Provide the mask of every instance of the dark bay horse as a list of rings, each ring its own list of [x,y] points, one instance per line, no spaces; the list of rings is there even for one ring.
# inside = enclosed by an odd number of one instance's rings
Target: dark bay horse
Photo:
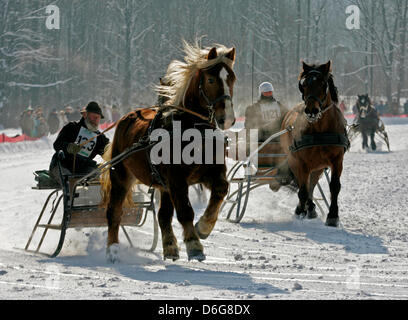
[[[104,193],[103,202],[107,209],[106,213],[108,222],[107,257],[109,261],[116,262],[118,253],[118,232],[122,214],[122,207],[132,188],[133,184],[137,181],[160,190],[161,196],[158,218],[161,231],[164,259],[171,259],[175,260],[179,258],[179,250],[172,226],[173,211],[176,210],[178,220],[183,228],[183,234],[189,260],[194,259],[201,261],[205,259],[204,251],[200,240],[208,237],[216,224],[219,209],[228,191],[229,184],[226,178],[226,165],[213,162],[213,164],[187,163],[182,158],[180,163],[174,160],[181,155],[174,154],[174,149],[170,151],[171,159],[170,163],[152,163],[150,150],[134,153],[109,171],[102,183]],[[201,48],[197,45],[190,45],[184,42],[185,62],[172,61],[163,80],[163,86],[159,86],[157,90],[159,94],[169,98],[160,109],[140,109],[129,113],[119,121],[112,143],[105,159],[113,158],[138,141],[151,138],[150,133],[157,129],[169,131],[170,140],[175,140],[175,134],[172,130],[175,121],[181,122],[181,133],[196,128],[218,128],[225,130],[231,127],[235,122],[232,100],[235,77],[233,70],[235,55],[235,48],[229,48],[219,45],[209,48]],[[197,223],[193,226],[194,212],[188,197],[188,187],[199,182],[211,191],[210,199],[204,214]],[[204,154],[208,151],[204,142],[200,146]],[[186,143],[183,138],[183,148]],[[212,152],[214,160],[216,155]]]
[[[299,202],[294,214],[300,217],[313,218],[317,216],[313,199],[313,190],[325,168],[331,168],[331,180],[330,184],[331,202],[328,216],[325,225],[336,227],[339,223],[338,210],[338,196],[341,187],[340,178],[343,168],[343,157],[346,150],[349,146],[346,130],[346,122],[340,110],[337,106],[338,100],[338,95],[331,72],[331,60],[327,63],[322,65],[309,65],[303,62],[303,69],[299,77],[299,86],[304,102],[296,106],[286,114],[282,124],[282,130],[292,125],[294,129],[287,134],[281,136],[281,145],[287,154],[288,166],[294,176],[299,189],[298,194]]]
[[[373,107],[370,99],[367,93],[366,95],[358,95],[358,99],[356,103],[357,113],[357,117],[356,121],[357,126],[357,130],[361,132],[363,138],[362,147],[364,149],[368,149],[368,135],[370,136],[371,142],[371,149],[375,151],[377,148],[375,141],[375,132],[379,129],[379,125],[380,119],[377,110]]]

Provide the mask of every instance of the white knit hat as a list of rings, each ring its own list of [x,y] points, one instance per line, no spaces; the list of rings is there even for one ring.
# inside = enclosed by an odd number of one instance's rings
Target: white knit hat
[[[274,90],[274,89],[272,84],[268,82],[264,82],[260,84],[259,89],[259,95],[262,95],[262,93],[269,92],[273,92]]]

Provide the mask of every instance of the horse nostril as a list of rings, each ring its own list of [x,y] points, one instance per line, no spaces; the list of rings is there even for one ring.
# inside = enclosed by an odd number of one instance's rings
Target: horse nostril
[[[221,118],[217,121],[220,125],[226,124],[225,123],[225,118],[223,117]]]

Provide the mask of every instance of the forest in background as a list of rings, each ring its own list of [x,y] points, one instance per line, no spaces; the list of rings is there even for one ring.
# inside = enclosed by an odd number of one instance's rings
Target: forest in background
[[[300,100],[297,81],[302,59],[309,63],[322,63],[332,60],[335,82],[341,95],[352,96],[365,93],[388,100],[408,97],[407,61],[406,56],[407,42],[408,0],[377,1],[373,0],[264,0],[260,1],[244,0],[62,0],[0,0],[0,123],[10,126],[17,124],[20,113],[30,105],[34,108],[41,105],[45,110],[62,109],[66,106],[81,107],[93,99],[102,104],[119,106],[122,112],[134,107],[153,105],[156,101],[154,86],[164,74],[170,61],[174,59],[182,59],[182,39],[192,42],[198,38],[203,46],[219,43],[238,49],[235,69],[238,79],[234,92],[234,101],[239,115],[256,98],[259,83],[266,81],[272,82],[279,100],[290,104]],[[348,30],[346,26],[346,7],[356,4],[360,9],[360,29]],[[47,18],[46,9],[47,5],[57,5],[60,11],[60,29],[47,29],[45,22]]]

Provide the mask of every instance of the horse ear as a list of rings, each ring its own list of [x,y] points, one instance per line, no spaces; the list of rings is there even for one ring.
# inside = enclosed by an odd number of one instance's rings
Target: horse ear
[[[207,60],[211,60],[216,58],[217,56],[217,52],[216,47],[213,47],[209,52],[207,56]]]
[[[331,72],[332,70],[332,62],[330,59],[327,63],[322,65],[318,68],[322,73],[327,74]]]
[[[303,71],[302,69],[303,73],[308,73],[311,69],[312,71],[312,67],[305,63],[304,60],[301,60]]]
[[[231,51],[226,54],[226,57],[231,60],[234,61],[235,61],[236,51],[236,49],[234,48],[232,48]]]

